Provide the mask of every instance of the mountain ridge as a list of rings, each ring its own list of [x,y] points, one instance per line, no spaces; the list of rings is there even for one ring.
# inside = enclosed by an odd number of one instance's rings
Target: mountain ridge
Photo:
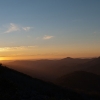
[[[82,96],[81,95],[81,94],[76,93],[70,90],[66,89],[63,88],[55,85],[49,82],[50,83],[42,81],[38,79],[35,79],[31,77],[24,74],[18,72],[14,70],[10,69],[6,67],[3,67],[1,64],[0,66],[0,92],[3,92],[0,95],[0,99],[5,100],[9,100],[7,99],[14,100],[12,99],[17,100],[24,100],[22,99],[27,100],[53,100],[51,99],[60,100],[68,100],[66,99],[74,100],[76,98],[78,100],[82,99],[83,100],[84,100]]]

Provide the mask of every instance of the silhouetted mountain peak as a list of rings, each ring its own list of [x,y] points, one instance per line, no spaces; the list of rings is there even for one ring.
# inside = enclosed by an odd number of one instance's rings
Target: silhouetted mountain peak
[[[100,56],[98,58],[94,58],[99,61],[100,61]]]
[[[68,57],[64,58],[60,60],[67,60],[65,61],[74,60],[74,58]]]
[[[65,59],[72,59],[74,58],[68,57]]]
[[[96,65],[94,64],[98,65],[96,64],[100,65],[100,57],[96,58],[95,57],[92,61],[91,59],[91,64]]]
[[[74,59],[70,57],[65,57],[67,58],[63,58],[66,59]]]

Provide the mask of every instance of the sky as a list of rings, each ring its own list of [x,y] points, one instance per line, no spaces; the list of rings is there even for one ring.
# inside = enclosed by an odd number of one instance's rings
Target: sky
[[[80,57],[95,57],[100,56],[100,0],[0,0],[0,60],[5,60],[26,59],[44,59],[46,58],[51,59],[67,57],[75,57],[73,58]]]

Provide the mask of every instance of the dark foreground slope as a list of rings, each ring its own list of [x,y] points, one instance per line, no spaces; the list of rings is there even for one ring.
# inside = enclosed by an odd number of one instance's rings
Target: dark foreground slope
[[[85,95],[76,93],[66,89],[64,89],[51,83],[47,83],[37,79],[32,78],[26,75],[13,70],[2,66],[1,64],[0,66],[0,100],[89,100],[91,99],[86,99],[86,96]]]

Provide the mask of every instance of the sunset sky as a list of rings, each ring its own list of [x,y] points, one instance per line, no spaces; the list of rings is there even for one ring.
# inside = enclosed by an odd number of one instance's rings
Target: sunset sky
[[[74,57],[93,57],[100,56],[100,0],[0,0],[0,60],[5,60],[26,59],[31,59],[58,58],[69,57],[67,56]]]

